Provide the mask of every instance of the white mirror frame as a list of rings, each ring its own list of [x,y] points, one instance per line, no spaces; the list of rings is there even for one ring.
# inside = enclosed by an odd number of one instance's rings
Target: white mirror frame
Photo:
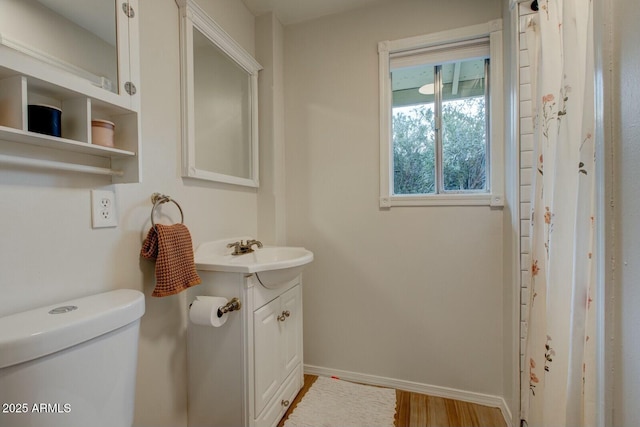
[[[252,187],[259,187],[258,122],[258,72],[263,67],[227,33],[193,0],[175,0],[180,9],[180,45],[181,69],[182,161],[182,176],[206,180]],[[196,168],[196,161],[194,79],[193,34],[194,27],[227,55],[232,60],[247,72],[249,80],[250,102],[250,112],[251,164],[251,178],[245,178]]]

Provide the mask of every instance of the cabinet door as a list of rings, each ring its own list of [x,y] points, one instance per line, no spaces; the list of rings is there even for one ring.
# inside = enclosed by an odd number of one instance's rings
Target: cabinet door
[[[302,311],[301,286],[295,286],[280,297],[281,301],[281,306],[284,313],[288,313],[288,315],[283,323],[281,342],[283,354],[284,372],[285,378],[302,361]]]
[[[277,298],[254,312],[254,389],[255,415],[259,414],[278,389],[282,380],[282,376],[280,342],[280,323],[277,318],[280,314],[281,310],[280,299]]]

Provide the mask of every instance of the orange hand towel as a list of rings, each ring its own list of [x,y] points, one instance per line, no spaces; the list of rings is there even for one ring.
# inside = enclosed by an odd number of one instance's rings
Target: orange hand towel
[[[156,259],[155,269],[156,283],[152,296],[161,297],[176,294],[190,287],[201,283],[201,279],[198,275],[195,268],[194,257],[191,237],[187,227],[182,224],[168,225],[157,224],[150,229],[142,247],[141,256],[148,259]]]

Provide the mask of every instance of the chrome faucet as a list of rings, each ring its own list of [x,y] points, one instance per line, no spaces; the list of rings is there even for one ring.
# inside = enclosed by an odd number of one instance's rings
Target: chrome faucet
[[[230,243],[227,246],[227,248],[235,248],[231,255],[240,255],[250,253],[254,251],[252,247],[254,244],[259,248],[263,248],[263,244],[260,241],[251,239],[246,241],[246,243],[242,240],[238,242]]]

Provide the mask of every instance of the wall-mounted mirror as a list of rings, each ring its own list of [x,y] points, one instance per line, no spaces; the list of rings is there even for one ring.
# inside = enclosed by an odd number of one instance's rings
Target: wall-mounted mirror
[[[258,187],[258,152],[257,79],[261,66],[223,30],[192,0],[175,0],[180,5],[182,84],[183,176],[253,187]]]
[[[2,44],[17,50],[91,81],[95,85],[118,94],[118,66],[116,8],[116,0],[0,0],[0,40]]]

